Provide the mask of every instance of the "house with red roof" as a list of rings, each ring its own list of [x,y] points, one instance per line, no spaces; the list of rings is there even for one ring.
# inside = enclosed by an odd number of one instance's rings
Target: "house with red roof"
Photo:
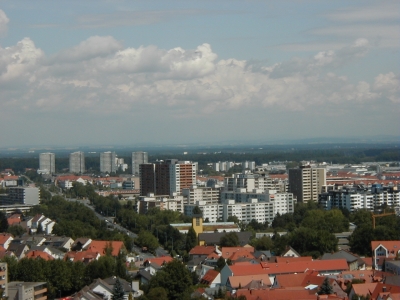
[[[101,241],[93,240],[85,250],[87,251],[96,252],[100,254],[102,256],[106,255],[106,252],[109,247],[111,251],[111,256],[117,257],[120,253],[126,252],[126,249],[123,242],[121,241]]]
[[[212,270],[208,270],[206,274],[201,278],[200,283],[203,284],[207,285],[211,288],[213,288],[217,286],[221,283],[221,279],[220,274],[218,271],[211,269]]]
[[[238,253],[238,252],[245,256],[250,254],[252,259],[253,258],[255,257],[251,254],[255,251],[254,247],[250,246],[245,246],[243,247],[222,247],[221,250],[221,254],[224,259],[226,259],[231,258],[233,254]]]
[[[373,265],[376,270],[382,270],[382,266],[386,258],[387,259],[395,259],[396,257],[400,257],[400,240],[395,240],[397,241],[371,241],[371,245],[373,256]]]
[[[374,283],[369,283],[353,284],[351,290],[349,294],[349,299],[352,299],[354,295],[368,297],[372,300],[378,300],[400,299],[400,286],[386,284],[379,282]]]
[[[7,221],[9,226],[16,225],[20,225],[22,220],[21,221],[21,217],[22,215],[20,214],[13,214],[7,218]]]
[[[12,240],[14,239],[12,235],[7,233],[1,233],[0,236],[0,246],[6,249],[8,249],[9,246]]]
[[[259,281],[260,285],[263,286],[271,287],[271,282],[268,274],[259,274],[255,275],[236,276],[232,276],[228,277],[228,280],[226,285],[228,290],[232,291],[237,289],[244,288],[249,285],[252,281]]]
[[[64,260],[68,260],[74,262],[82,261],[84,264],[87,264],[95,260],[97,260],[101,257],[100,253],[88,251],[71,251],[67,253],[66,253],[64,257]]]
[[[303,300],[316,300],[317,296],[315,295],[315,291],[308,290],[302,289],[256,289],[249,288],[245,289],[239,289],[234,293],[235,297],[239,298],[240,296],[244,296],[246,300],[286,300],[290,299]]]
[[[54,260],[54,258],[52,256],[45,252],[36,250],[32,250],[28,252],[25,257],[31,259],[35,259],[39,258],[43,259],[47,261],[50,260]]]
[[[272,283],[274,283],[276,276],[280,274],[290,274],[306,272],[310,270],[318,272],[321,275],[325,275],[338,274],[343,271],[348,271],[348,266],[346,260],[342,259],[338,259],[336,260],[329,260],[323,261],[319,260],[309,261],[305,261],[282,263],[276,263],[262,262],[259,264],[246,263],[230,265],[225,265],[221,272],[221,285],[226,285],[229,276],[257,275],[258,274],[268,274]]]

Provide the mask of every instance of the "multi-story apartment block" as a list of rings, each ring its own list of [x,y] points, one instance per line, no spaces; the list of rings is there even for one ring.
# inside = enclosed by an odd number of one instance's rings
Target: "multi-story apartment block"
[[[183,188],[189,188],[196,184],[196,170],[198,164],[186,161],[179,161],[175,159],[170,159],[172,160],[161,161],[154,164],[141,164],[139,168],[140,177],[141,195],[145,196],[149,193],[153,193],[156,195],[170,195],[174,193],[181,193]]]
[[[69,155],[69,171],[72,173],[85,173],[85,157],[84,152],[80,151],[76,152],[74,152]]]
[[[230,177],[225,177],[224,184],[224,191],[235,191],[238,189],[246,189],[247,191],[251,191],[255,189],[264,191],[267,190],[275,190],[281,192],[287,192],[286,183],[287,182],[269,177],[264,173],[262,174],[234,174]]]
[[[117,171],[117,167],[116,154],[117,153],[109,151],[107,152],[100,153],[100,172],[107,173],[112,173]]]
[[[318,201],[318,197],[321,192],[323,186],[326,185],[326,169],[322,168],[313,168],[308,165],[295,169],[289,169],[289,191],[293,193],[296,197],[298,202]]]
[[[23,204],[38,205],[39,203],[39,192],[40,194],[39,188],[35,187],[11,187],[8,189],[8,193],[7,197],[3,197],[2,201],[2,205],[10,205]]]
[[[200,201],[204,201],[207,204],[211,204],[218,203],[220,199],[220,189],[216,188],[206,187],[201,187],[193,186],[189,188],[183,188],[182,191],[182,195],[187,199],[187,203],[190,204],[195,204]]]
[[[53,153],[40,153],[39,158],[39,168],[38,172],[44,174],[51,174],[55,173],[55,154]]]
[[[340,208],[346,208],[352,212],[359,209],[367,209],[372,211],[377,208],[381,207],[382,205],[386,205],[390,207],[400,207],[400,194],[397,186],[389,187],[383,187],[374,184],[372,188],[366,188],[358,186],[354,187],[349,187],[332,190],[320,194],[319,198],[319,202],[325,209]]]
[[[163,196],[156,196],[152,194],[147,195],[149,196],[142,196],[140,197],[136,207],[138,213],[144,214],[150,209],[154,208],[158,208],[161,210],[168,210],[177,211],[183,214],[184,210],[184,197],[179,195]]]
[[[206,203],[206,201],[198,201],[195,203],[189,204],[185,204],[184,207],[184,215],[192,217],[193,215],[193,210],[196,206],[199,207],[202,212],[203,218],[205,220],[207,219],[210,223],[217,222],[223,220],[224,216],[224,205],[219,203]]]
[[[148,162],[148,153],[146,152],[132,152],[132,171],[133,175],[139,175],[139,168],[140,164],[147,164]]]

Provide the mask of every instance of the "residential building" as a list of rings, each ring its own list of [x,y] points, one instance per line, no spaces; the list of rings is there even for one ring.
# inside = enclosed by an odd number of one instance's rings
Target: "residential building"
[[[371,241],[371,245],[373,256],[373,266],[375,270],[382,270],[382,266],[386,259],[387,260],[392,260],[400,256],[400,240],[395,240],[397,241]]]
[[[69,155],[69,171],[72,173],[85,173],[85,157],[84,152],[80,151],[76,152],[74,152]]]
[[[7,295],[8,299],[29,300],[47,300],[47,282],[26,282],[14,281],[7,284],[8,291]]]
[[[116,157],[116,153],[114,152],[109,151],[107,152],[100,153],[100,172],[107,173],[113,173],[117,171]]]
[[[322,168],[314,168],[309,165],[306,165],[296,169],[289,169],[289,186],[290,192],[294,194],[298,202],[304,202],[313,201],[317,202],[319,193],[322,191],[322,186],[326,185],[326,169]]]
[[[2,201],[1,205],[14,205],[21,204],[38,205],[39,203],[39,196],[40,192],[39,188],[35,187],[11,187],[6,191],[8,191],[8,195],[2,199]]]
[[[149,209],[154,208],[158,208],[161,210],[168,210],[177,211],[183,214],[184,206],[184,197],[180,195],[155,195],[149,192],[148,196],[140,196],[136,206],[137,212],[142,214],[146,213]]]
[[[139,175],[140,170],[139,168],[140,164],[147,164],[148,162],[148,153],[146,152],[132,152],[132,174],[135,175]]]
[[[198,164],[186,161],[179,161],[174,159],[163,161],[159,161],[153,164],[142,164],[139,166],[141,195],[145,196],[150,193],[154,193],[156,195],[169,195],[173,193],[181,193],[183,188],[189,188],[196,184],[196,170]]]
[[[53,153],[40,153],[39,158],[39,168],[38,172],[42,174],[51,174],[55,173],[55,154]]]
[[[0,288],[4,289],[3,294],[4,296],[8,296],[8,266],[6,262],[0,262]]]
[[[346,208],[351,212],[360,209],[367,209],[373,211],[383,205],[390,207],[400,207],[400,192],[397,186],[382,186],[378,184],[371,187],[358,186],[348,187],[342,187],[338,189],[332,189],[319,195],[319,202],[325,209],[340,208]]]
[[[189,188],[183,188],[182,191],[182,195],[187,198],[187,203],[190,204],[195,204],[199,201],[203,201],[207,204],[211,204],[218,203],[220,199],[220,189],[216,188],[206,187],[202,187],[200,188],[196,186],[192,186]]]

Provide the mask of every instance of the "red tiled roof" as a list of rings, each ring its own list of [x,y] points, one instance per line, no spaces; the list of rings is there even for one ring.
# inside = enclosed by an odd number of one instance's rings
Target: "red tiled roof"
[[[145,262],[154,263],[160,266],[161,266],[165,263],[167,263],[173,261],[173,258],[169,256],[165,256],[161,257],[156,257],[147,259]]]
[[[237,297],[245,296],[247,300],[286,300],[290,299],[303,300],[315,300],[316,298],[315,291],[300,289],[293,289],[289,290],[283,289],[267,289],[257,290],[239,289],[236,293]]]
[[[28,252],[25,257],[28,258],[41,258],[47,261],[50,260],[54,260],[54,258],[52,256],[45,252],[36,250],[32,250]]]
[[[5,233],[1,233],[0,236],[0,245],[4,245],[9,239],[13,239],[13,236],[11,234]]]
[[[117,256],[124,247],[124,245],[122,241],[92,241],[89,245],[86,250],[99,253],[102,256],[106,254],[105,249],[109,246],[107,245],[111,244],[112,250],[111,256]]]
[[[90,261],[98,258],[99,253],[90,251],[79,251],[77,252],[73,251],[69,251],[64,257],[64,259],[73,259],[71,260],[75,262],[79,261],[84,262],[86,259],[86,261]]]
[[[234,276],[246,275],[261,274],[284,274],[297,273],[304,272],[309,270],[322,271],[341,271],[348,270],[348,266],[345,259],[338,259],[334,260],[322,260],[306,261],[283,263],[274,263],[262,262],[256,265],[250,264],[237,264],[230,266],[231,271],[233,272]]]
[[[210,285],[215,279],[219,274],[219,272],[215,270],[211,269],[212,270],[208,270],[201,280],[200,282],[203,284],[205,284]]]
[[[290,274],[278,275],[276,276],[276,280],[278,283],[280,288],[304,287],[309,286],[307,285],[314,284],[320,286],[323,282],[325,278],[322,276],[312,275],[305,273],[300,273],[298,274]]]
[[[268,274],[258,274],[256,275],[236,276],[229,276],[228,279],[231,287],[235,289],[239,288],[239,286],[243,287],[247,285],[252,281],[255,280],[262,281],[264,285],[271,286],[271,282]]]
[[[371,241],[371,245],[372,251],[373,251],[381,245],[387,249],[389,256],[391,256],[395,257],[397,252],[399,252],[400,250],[400,240],[395,240],[397,241]]]
[[[215,247],[213,246],[196,246],[190,250],[189,254],[192,255],[209,255],[215,251]]]
[[[254,253],[254,247],[221,247],[222,257],[226,259],[231,257],[235,252],[241,251],[245,251],[249,253]]]

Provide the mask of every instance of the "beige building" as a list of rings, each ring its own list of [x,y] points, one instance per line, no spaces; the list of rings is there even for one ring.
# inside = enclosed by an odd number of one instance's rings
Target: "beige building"
[[[47,300],[47,282],[19,282],[15,281],[17,282],[12,282],[8,283],[8,292],[7,296],[9,300]]]
[[[297,169],[289,169],[289,189],[292,194],[296,197],[298,202],[303,202],[305,203],[309,201],[318,201],[318,197],[322,190],[322,188],[326,183],[326,169],[322,168],[313,168],[308,165],[306,166],[302,166]]]

